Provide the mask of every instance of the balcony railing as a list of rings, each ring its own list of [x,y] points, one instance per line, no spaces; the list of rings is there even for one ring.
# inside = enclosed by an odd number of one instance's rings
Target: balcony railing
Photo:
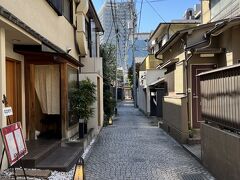
[[[235,65],[226,67],[204,73],[200,74],[201,92],[201,101],[202,117],[205,122],[211,122],[219,125],[220,126],[231,130],[240,131],[240,65]]]

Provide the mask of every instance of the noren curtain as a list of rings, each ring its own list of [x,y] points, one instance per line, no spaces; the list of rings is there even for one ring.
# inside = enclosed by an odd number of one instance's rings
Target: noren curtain
[[[60,76],[59,65],[36,65],[35,68],[35,88],[38,99],[39,100],[42,111],[45,114],[60,114]]]

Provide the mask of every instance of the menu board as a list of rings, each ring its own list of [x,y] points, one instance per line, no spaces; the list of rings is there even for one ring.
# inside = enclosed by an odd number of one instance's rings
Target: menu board
[[[6,152],[9,164],[11,166],[14,164],[28,153],[26,144],[24,139],[20,122],[18,122],[13,124],[12,124],[2,128],[1,131],[2,136]]]

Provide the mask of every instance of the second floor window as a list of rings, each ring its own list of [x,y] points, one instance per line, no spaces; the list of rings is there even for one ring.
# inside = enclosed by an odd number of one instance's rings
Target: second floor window
[[[62,7],[63,3],[62,5],[62,0],[47,0],[48,2],[57,13],[58,15],[62,15]]]
[[[73,23],[73,15],[72,4],[72,0],[63,0],[63,14],[69,22]]]
[[[60,17],[61,16],[63,15],[70,23],[73,23],[73,0],[47,0],[47,1]]]

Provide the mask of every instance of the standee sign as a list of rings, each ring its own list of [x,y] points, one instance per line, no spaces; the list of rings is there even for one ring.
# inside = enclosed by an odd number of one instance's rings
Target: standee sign
[[[12,124],[2,128],[1,131],[2,136],[4,143],[5,149],[7,156],[10,167],[11,166],[14,164],[28,153],[25,141],[23,137],[22,129],[21,126],[20,122],[18,122],[13,124]]]

